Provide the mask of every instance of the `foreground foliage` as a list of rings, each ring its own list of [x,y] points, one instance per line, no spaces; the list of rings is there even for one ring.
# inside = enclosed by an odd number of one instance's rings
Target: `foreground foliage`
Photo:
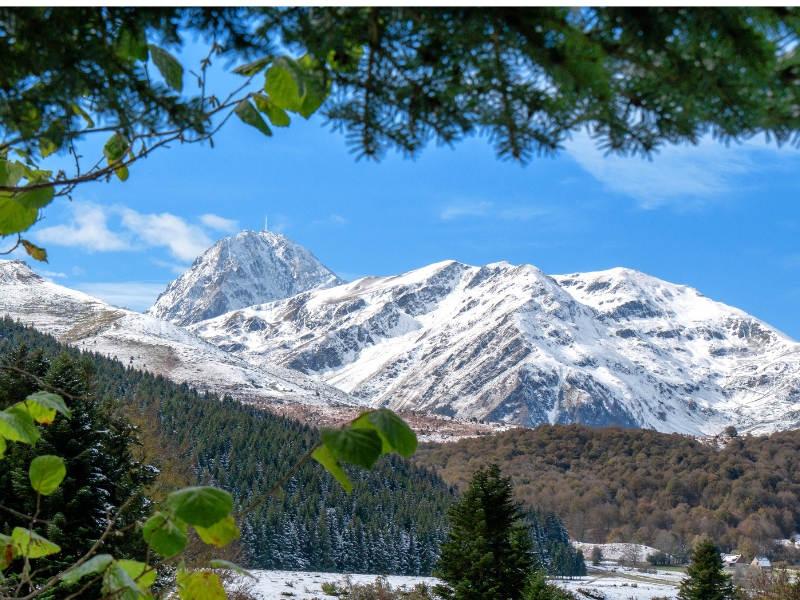
[[[166,145],[209,141],[230,116],[270,137],[274,128],[287,127],[295,115],[307,119],[319,109],[334,129],[342,130],[358,156],[379,158],[393,148],[413,157],[431,140],[451,144],[476,133],[488,135],[500,157],[526,161],[534,154],[553,154],[573,131],[586,126],[605,151],[649,154],[662,143],[696,142],[707,131],[724,140],[745,139],[761,132],[780,142],[797,142],[800,60],[794,51],[800,27],[797,8],[660,8],[598,7],[578,9],[551,7],[502,8],[354,7],[236,8],[4,7],[0,17],[0,237],[27,231],[55,196],[68,195],[84,182],[113,177],[126,180],[133,163]],[[218,56],[242,63],[233,71],[243,77],[241,86],[217,97],[207,89],[207,71]],[[186,38],[204,38],[211,50],[199,65],[183,65],[175,56]],[[75,166],[72,172],[48,170],[41,161],[54,153],[70,154]],[[101,155],[85,156],[80,144],[96,134],[105,141]],[[32,257],[46,261],[45,250],[16,237]]]
[[[800,431],[785,431],[766,436],[733,437],[722,451],[689,436],[612,427],[596,429],[575,425],[543,425],[533,429],[519,429],[450,444],[424,444],[415,460],[433,469],[457,489],[466,485],[476,460],[497,462],[506,474],[514,477],[515,497],[526,505],[553,512],[564,520],[573,539],[597,543],[622,541],[648,544],[674,557],[686,557],[695,538],[706,533],[727,551],[737,550],[751,557],[763,554],[791,557],[792,549],[777,547],[773,540],[790,537],[800,525]]]

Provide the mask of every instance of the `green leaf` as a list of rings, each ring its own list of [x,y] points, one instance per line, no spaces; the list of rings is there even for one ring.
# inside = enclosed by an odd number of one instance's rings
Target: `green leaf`
[[[352,493],[352,485],[336,457],[331,454],[327,447],[323,445],[315,450],[311,456],[339,481],[347,493]]]
[[[331,48],[326,58],[326,63],[335,71],[342,73],[353,73],[357,71],[359,63],[364,54],[364,47],[359,43],[345,40],[345,44],[344,51],[338,52]]]
[[[240,102],[239,102],[233,112],[245,123],[254,127],[269,137],[273,135],[269,127],[255,108],[248,100],[244,99]]]
[[[382,448],[382,441],[375,430],[349,427],[350,426],[341,429],[324,427],[320,428],[324,444],[333,455],[339,459],[367,469],[371,468],[380,455]]]
[[[185,488],[172,493],[167,497],[166,504],[180,519],[189,524],[204,527],[209,527],[224,519],[229,514],[233,507],[233,498],[229,493],[216,488],[205,486],[198,486]]]
[[[184,70],[180,62],[167,51],[153,44],[149,44],[150,56],[159,71],[166,82],[173,90],[182,91]]]
[[[15,527],[12,532],[13,541],[19,546],[20,556],[26,556],[31,559],[34,559],[60,552],[61,548],[43,537],[35,533],[20,527]]]
[[[329,96],[331,84],[327,77],[325,72],[320,69],[318,63],[307,54],[298,60],[298,64],[305,70],[306,93],[299,111],[300,115],[307,119],[315,112],[316,112]]]
[[[39,150],[42,157],[45,158],[58,150],[58,147],[49,139],[45,137],[39,137]]]
[[[53,420],[51,417],[50,421],[39,420],[31,405],[36,405],[42,409],[57,412],[63,415],[67,418],[71,418],[71,412],[66,405],[62,397],[54,393],[43,391],[38,391],[28,397],[22,402],[28,406],[28,411],[38,422],[47,424]],[[53,412],[52,417],[56,416]]]
[[[233,73],[248,77],[256,74],[264,69],[273,59],[272,55],[268,57],[262,58],[239,66],[232,70]]]
[[[417,436],[402,419],[389,409],[383,408],[363,413],[351,425],[355,428],[375,429],[382,441],[382,454],[395,451],[407,458],[415,453],[417,446]]]
[[[266,96],[262,94],[256,94],[254,97],[254,101],[257,109],[262,113],[266,114],[272,124],[277,127],[284,127],[289,125],[291,121],[286,111],[278,107]]]
[[[143,575],[144,571],[149,566],[144,563],[132,560],[126,560],[122,559],[117,561],[119,565],[137,584],[141,588],[148,588],[154,584],[157,577],[157,573],[155,569],[151,569]]]
[[[33,418],[26,412],[15,406],[0,412],[0,435],[8,440],[32,444],[36,442],[40,436],[39,432],[35,425]]]
[[[16,186],[19,181],[25,176],[27,167],[17,161],[12,162],[4,159],[0,159],[0,185],[9,186]]]
[[[72,584],[76,582],[86,575],[104,572],[114,558],[109,554],[100,554],[90,559],[82,564],[78,567],[67,572],[61,576],[61,580],[68,584]]]
[[[240,530],[236,525],[233,517],[229,515],[217,523],[207,528],[195,525],[195,528],[201,538],[206,544],[210,544],[220,548],[226,546],[232,541],[238,538],[240,534]]]
[[[38,217],[38,208],[30,209],[22,206],[12,199],[8,193],[0,193],[0,236],[5,236],[25,231],[31,227],[36,221]]]
[[[57,120],[52,122],[43,135],[39,136],[39,147],[41,156],[44,158],[57,151],[62,145],[64,138],[64,127],[61,121]]]
[[[15,202],[26,209],[35,210],[43,207],[50,203],[54,196],[54,188],[51,186],[26,191],[22,191],[11,197]]]
[[[220,579],[215,573],[208,571],[195,571],[191,572],[179,571],[177,579],[179,597],[183,600],[226,600],[226,594]]]
[[[74,113],[84,118],[89,128],[94,128],[95,124],[87,112],[77,104],[73,103],[71,106]]]
[[[117,55],[128,59],[146,61],[148,57],[148,46],[146,40],[146,35],[144,29],[132,30],[124,26],[120,31],[115,43]]]
[[[110,164],[122,158],[129,149],[129,143],[126,137],[121,132],[115,132],[107,141],[103,149],[103,153],[109,162]]]
[[[136,583],[124,568],[117,561],[113,561],[105,571],[103,579],[103,592],[106,594],[115,594],[115,598],[119,600],[138,600],[148,597]]]
[[[31,485],[35,491],[45,496],[51,495],[63,480],[66,474],[66,468],[64,462],[60,457],[52,455],[44,455],[36,457],[32,460],[29,468],[29,474]]]
[[[6,450],[7,447],[6,442],[4,437],[0,436],[0,459],[2,459]]]
[[[212,568],[217,568],[221,569],[230,570],[254,579],[257,579],[253,574],[236,564],[225,560],[216,559],[208,562]]]
[[[47,253],[45,249],[37,246],[25,239],[20,239],[20,242],[23,246],[27,254],[37,261],[46,262],[47,264]]]
[[[21,555],[19,547],[12,537],[0,533],[0,571],[6,569],[14,559]]]
[[[182,520],[175,518],[170,519],[167,515],[157,512],[145,522],[143,529],[143,535],[145,542],[149,543],[152,550],[164,557],[171,557],[183,550],[186,546],[188,541],[186,524]]]
[[[280,57],[275,60],[267,71],[265,77],[264,89],[276,105],[281,108],[295,112],[299,112],[302,108],[303,101],[306,94],[305,78],[300,67],[294,61],[287,57]]]

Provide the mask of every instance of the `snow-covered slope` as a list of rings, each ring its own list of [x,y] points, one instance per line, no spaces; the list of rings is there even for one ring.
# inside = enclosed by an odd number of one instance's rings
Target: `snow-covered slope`
[[[115,357],[136,368],[162,374],[178,382],[185,381],[198,389],[232,394],[236,399],[272,403],[334,404],[355,405],[357,401],[343,392],[294,371],[266,365],[256,367],[203,341],[183,328],[154,317],[115,307],[85,294],[51,283],[34,273],[24,261],[0,261],[0,316],[7,315],[79,348]]]
[[[246,230],[240,234],[220,240],[196,260],[185,274],[170,283],[147,313],[180,325],[186,325],[216,316],[229,311],[261,303],[284,299],[312,289],[331,287],[343,283],[340,279],[317,260],[310,251],[278,233],[263,231],[257,232]]]
[[[800,421],[800,344],[745,313],[705,298],[694,290],[621,268],[605,272],[550,277],[530,265],[493,264],[478,268],[448,260],[396,277],[363,279],[334,288],[310,291],[285,300],[233,311],[191,326],[202,338],[257,365],[279,364],[332,384],[371,404],[533,426],[545,422],[578,422],[595,426],[616,424],[695,434],[717,433],[730,423],[744,430],[765,431],[796,427]]]

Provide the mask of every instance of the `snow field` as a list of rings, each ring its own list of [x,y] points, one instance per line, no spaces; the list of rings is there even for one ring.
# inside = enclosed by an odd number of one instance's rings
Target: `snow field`
[[[653,600],[657,598],[673,598],[677,597],[678,585],[685,575],[670,571],[659,571],[655,574],[643,574],[631,569],[625,569],[604,565],[586,577],[554,582],[559,586],[573,593],[579,598],[588,600],[593,598],[580,591],[587,591],[597,597],[605,597],[605,600]],[[330,573],[254,570],[252,574],[258,578],[251,592],[261,600],[278,600],[292,598],[298,600],[323,600],[334,597],[324,595],[321,587],[323,583],[341,583],[346,575],[338,573]],[[404,586],[409,589],[420,582],[433,586],[439,581],[432,577],[388,576],[387,580],[393,588]],[[349,576],[353,582],[362,584],[374,582],[377,575],[354,574]]]

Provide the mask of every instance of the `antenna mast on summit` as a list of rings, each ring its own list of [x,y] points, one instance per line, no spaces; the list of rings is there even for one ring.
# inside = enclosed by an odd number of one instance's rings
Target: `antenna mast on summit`
[[[268,215],[265,216],[264,230],[265,232],[268,231]]]

